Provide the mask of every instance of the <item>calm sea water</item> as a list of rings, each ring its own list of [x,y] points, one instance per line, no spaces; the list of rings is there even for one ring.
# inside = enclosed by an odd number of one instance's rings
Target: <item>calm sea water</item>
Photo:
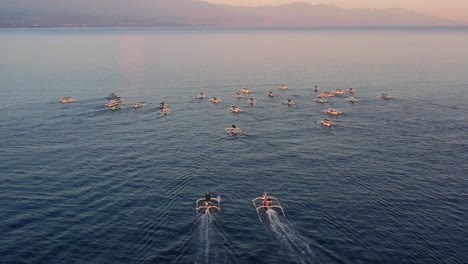
[[[467,263],[468,81],[468,30],[394,30],[228,29],[213,28],[71,29],[1,29],[0,37],[0,263]],[[354,87],[360,100],[354,106],[337,96],[323,106],[314,102],[314,84],[325,90]],[[260,221],[251,199],[262,195],[267,190],[283,203],[286,218],[270,212]],[[222,197],[221,215],[200,216],[195,213],[195,201],[208,191]],[[322,127],[319,122],[329,106],[343,111],[343,115],[334,119],[338,125],[330,129]],[[243,87],[251,88],[259,104],[253,108],[231,96]],[[124,109],[114,112],[105,109],[106,96],[114,91],[125,99]],[[225,99],[219,106],[193,99],[199,92]],[[245,136],[229,137],[223,131],[233,123],[246,132]],[[164,117],[158,115],[157,105],[166,101],[174,113]],[[77,98],[76,104],[60,105],[59,99],[66,96]],[[233,115],[225,109],[231,105],[239,105],[245,112]],[[146,107],[135,111],[129,105],[139,100],[147,102]],[[384,92],[393,96],[393,100],[383,101],[376,97]],[[297,105],[289,108],[281,103],[291,97]],[[275,99],[264,96],[270,89],[279,95]],[[282,83],[290,87],[286,92],[276,89]]]

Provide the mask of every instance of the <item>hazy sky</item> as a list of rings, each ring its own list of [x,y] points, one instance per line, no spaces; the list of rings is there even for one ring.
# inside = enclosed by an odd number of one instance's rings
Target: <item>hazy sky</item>
[[[312,4],[331,4],[346,8],[372,8],[381,9],[398,7],[419,12],[460,21],[468,24],[468,0],[204,0],[213,3],[220,3],[234,5],[259,6],[260,5],[275,5],[286,4],[294,2],[300,2]]]

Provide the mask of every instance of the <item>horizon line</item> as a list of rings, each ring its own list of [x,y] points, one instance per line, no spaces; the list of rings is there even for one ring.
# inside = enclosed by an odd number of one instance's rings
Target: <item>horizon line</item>
[[[210,28],[215,29],[219,28],[242,29],[266,29],[264,30],[273,29],[347,29],[360,29],[364,30],[381,29],[391,30],[408,29],[428,30],[435,29],[468,29],[468,24],[464,25],[447,25],[449,26],[440,25],[406,26],[330,26],[299,26],[263,25],[194,25],[183,24],[179,25],[72,25],[50,26],[31,25],[29,26],[0,26],[0,29],[36,29],[59,28],[131,28]]]

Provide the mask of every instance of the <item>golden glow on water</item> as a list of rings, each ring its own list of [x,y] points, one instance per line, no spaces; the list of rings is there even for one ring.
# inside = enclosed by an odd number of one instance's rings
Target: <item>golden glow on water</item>
[[[119,60],[123,75],[128,75],[132,74],[137,68],[139,72],[140,71],[145,69],[145,51],[146,49],[145,44],[145,40],[144,36],[140,35],[134,35],[131,34],[127,35],[123,35],[118,38]]]

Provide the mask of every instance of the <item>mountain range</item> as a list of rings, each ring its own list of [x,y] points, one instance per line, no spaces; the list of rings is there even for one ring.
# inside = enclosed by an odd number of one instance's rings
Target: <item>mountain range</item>
[[[302,3],[295,3],[279,6],[243,7],[209,3],[202,1],[180,0],[55,0],[0,0],[0,27],[22,27],[37,26],[41,27],[72,26],[168,26],[173,25],[220,26],[359,26],[454,26],[459,24],[457,22],[397,8],[381,10],[371,9],[346,9],[331,5],[313,5]]]

